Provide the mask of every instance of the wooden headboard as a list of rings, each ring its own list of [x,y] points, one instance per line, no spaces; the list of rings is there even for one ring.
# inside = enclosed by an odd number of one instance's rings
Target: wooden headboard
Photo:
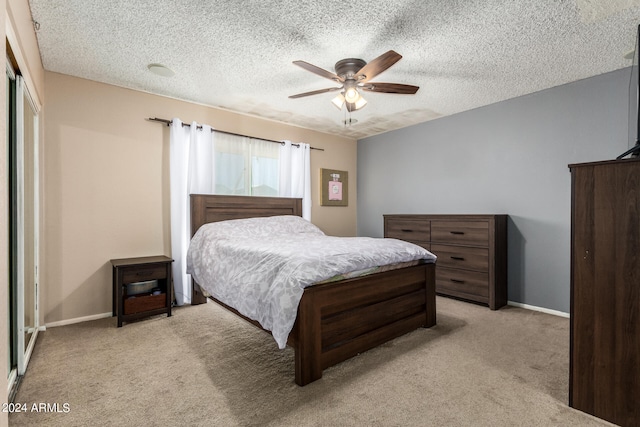
[[[190,196],[191,202],[191,235],[193,236],[195,233],[203,224],[225,220],[282,215],[291,215],[302,216],[302,200],[294,198],[239,196],[193,194]]]

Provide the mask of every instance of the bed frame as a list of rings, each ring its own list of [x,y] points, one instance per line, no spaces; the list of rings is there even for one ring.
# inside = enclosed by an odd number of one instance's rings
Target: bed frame
[[[299,305],[297,318],[287,343],[295,349],[295,383],[303,386],[321,378],[323,370],[367,350],[421,327],[430,327],[436,324],[435,289],[435,264],[429,263],[331,283],[315,285],[305,289]],[[202,224],[224,220],[281,215],[301,215],[301,199],[262,197],[210,195],[191,195],[191,226],[192,236]],[[192,304],[201,304],[207,302],[207,298],[198,285],[192,279]],[[228,306],[212,297],[207,297],[248,321],[259,327],[259,323],[247,318]]]

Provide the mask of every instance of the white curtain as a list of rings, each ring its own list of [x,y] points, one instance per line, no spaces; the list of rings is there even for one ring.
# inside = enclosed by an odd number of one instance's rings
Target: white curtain
[[[177,305],[189,304],[191,300],[191,278],[186,273],[186,256],[191,236],[190,211],[190,194],[212,194],[221,193],[222,188],[216,188],[215,171],[216,151],[222,150],[219,154],[225,156],[226,163],[230,163],[236,157],[241,157],[242,170],[249,168],[252,172],[251,179],[241,176],[240,189],[249,187],[248,191],[269,195],[270,188],[275,187],[271,182],[276,154],[272,143],[252,140],[248,138],[225,138],[225,134],[217,135],[210,126],[193,123],[189,126],[184,126],[181,120],[174,118],[171,123],[170,132],[170,175],[171,207],[171,249],[174,262],[172,266],[174,290]],[[311,221],[310,144],[299,143],[295,145],[286,140],[278,149],[278,196],[302,198],[303,218]],[[219,184],[232,194],[237,194],[238,178],[230,175],[227,166],[221,164],[224,179]],[[245,153],[245,146],[250,147],[249,153]],[[227,139],[233,140],[237,145],[233,145]]]
[[[293,144],[289,141],[284,141],[280,148],[279,169],[279,195],[282,197],[302,198],[302,217],[310,221],[311,219],[311,199],[310,166],[310,145],[303,143]]]
[[[191,302],[191,285],[190,276],[186,274],[186,256],[191,235],[190,224],[190,194],[213,194],[215,187],[215,179],[214,166],[215,162],[214,147],[214,134],[210,126],[205,125],[199,126],[194,122],[189,126],[184,126],[181,120],[174,118],[171,123],[170,132],[170,194],[171,204],[171,249],[174,262],[172,267],[174,290],[177,305],[187,304]]]

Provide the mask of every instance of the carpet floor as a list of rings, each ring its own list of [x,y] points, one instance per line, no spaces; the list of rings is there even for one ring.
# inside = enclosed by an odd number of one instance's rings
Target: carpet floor
[[[98,425],[123,426],[534,426],[599,426],[611,424],[568,407],[569,345],[569,319],[509,306],[497,311],[448,298],[437,297],[437,327],[415,331],[325,370],[322,379],[302,388],[294,384],[293,349],[279,350],[271,336],[247,323],[213,303],[175,308],[172,317],[158,316],[117,327],[115,317],[48,329],[39,336],[27,373],[22,381],[15,399],[27,412],[9,414],[9,425],[77,426]]]

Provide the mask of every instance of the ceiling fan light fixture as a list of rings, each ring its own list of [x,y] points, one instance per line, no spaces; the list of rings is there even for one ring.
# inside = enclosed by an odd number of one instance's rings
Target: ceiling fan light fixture
[[[335,97],[331,101],[334,106],[340,110],[342,110],[343,106],[347,103],[347,108],[349,112],[358,110],[364,107],[368,103],[359,93],[355,102],[348,102],[342,92]]]
[[[364,107],[367,103],[367,101],[362,97],[360,97],[357,101],[353,103],[349,102],[346,102],[347,111],[350,112],[356,111]]]
[[[332,99],[332,101],[333,105],[340,110],[341,110],[345,102],[345,98],[341,93]]]
[[[355,109],[358,110],[364,107],[367,103],[367,101],[361,96],[359,96],[359,98],[355,103]]]
[[[356,103],[361,97],[359,93],[355,87],[349,87],[345,89],[344,97],[346,101],[347,102],[352,103]]]

